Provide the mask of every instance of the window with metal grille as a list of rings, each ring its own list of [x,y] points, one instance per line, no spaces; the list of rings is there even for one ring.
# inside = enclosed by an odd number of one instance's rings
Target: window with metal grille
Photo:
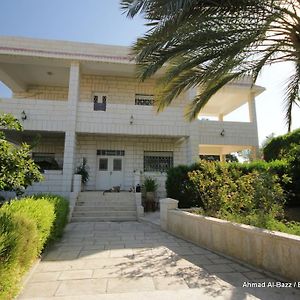
[[[154,95],[140,94],[136,94],[135,97],[135,105],[136,105],[153,106],[154,104]]]
[[[169,151],[144,151],[144,172],[167,172],[172,166],[173,168],[173,152]]]

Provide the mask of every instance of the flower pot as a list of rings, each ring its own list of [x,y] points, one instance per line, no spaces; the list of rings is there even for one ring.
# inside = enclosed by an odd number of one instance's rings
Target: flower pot
[[[155,193],[153,192],[146,192],[145,210],[146,211],[155,211],[155,204],[156,206],[155,199]]]
[[[146,192],[146,201],[155,201],[155,193],[153,192]]]

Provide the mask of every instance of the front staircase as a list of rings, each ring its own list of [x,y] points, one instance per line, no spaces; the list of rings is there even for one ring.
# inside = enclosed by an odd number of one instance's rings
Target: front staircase
[[[113,221],[130,221],[137,220],[137,215],[135,199],[135,194],[130,192],[108,193],[103,194],[103,192],[99,191],[95,192],[89,191],[80,193],[72,215],[71,222],[90,222]]]

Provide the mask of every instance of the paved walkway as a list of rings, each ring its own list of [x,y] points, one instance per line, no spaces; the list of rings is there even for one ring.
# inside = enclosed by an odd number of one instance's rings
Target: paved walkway
[[[18,299],[88,300],[109,299],[123,300],[164,299],[230,299],[234,300],[245,299],[264,299],[269,300],[300,299],[300,291],[289,288],[258,288],[254,289],[242,287],[244,282],[252,283],[273,282],[276,281],[239,264],[199,247],[161,231],[158,226],[145,223],[132,222],[116,223],[105,222],[101,223],[68,223],[64,237],[44,258],[39,264]]]

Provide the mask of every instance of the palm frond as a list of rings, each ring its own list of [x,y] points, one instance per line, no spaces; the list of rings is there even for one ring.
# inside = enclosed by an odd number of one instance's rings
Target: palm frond
[[[121,6],[130,18],[141,13],[147,21],[148,32],[134,44],[133,50],[138,66],[138,75],[140,79],[144,80],[156,74],[160,69],[164,68],[164,74],[159,80],[157,107],[159,112],[183,92],[192,87],[201,85],[201,93],[189,107],[187,115],[191,118],[196,116],[212,95],[233,79],[246,74],[251,74],[255,82],[264,65],[285,61],[294,62],[297,71],[300,64],[300,18],[297,13],[300,9],[300,1],[286,0],[228,0],[224,1],[206,0],[121,0]],[[292,106],[299,100],[298,71],[291,78],[287,87],[285,105],[287,121],[290,127]]]
[[[288,80],[285,93],[285,97],[284,102],[286,114],[285,117],[289,132],[291,131],[292,119],[292,109],[294,105],[299,105],[300,95],[299,97],[300,87],[300,65],[296,63],[294,73]]]

